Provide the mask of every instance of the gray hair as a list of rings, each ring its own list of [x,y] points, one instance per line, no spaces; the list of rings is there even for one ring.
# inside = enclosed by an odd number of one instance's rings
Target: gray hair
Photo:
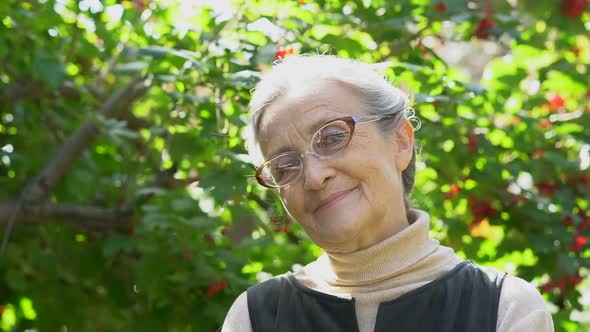
[[[296,95],[311,91],[323,82],[329,81],[339,83],[351,88],[365,104],[367,114],[379,114],[396,112],[400,115],[379,122],[383,132],[391,133],[398,127],[403,116],[413,121],[417,119],[411,106],[411,97],[391,84],[377,71],[383,68],[383,64],[369,64],[354,60],[340,58],[332,55],[292,55],[274,65],[272,69],[264,74],[255,88],[249,107],[252,113],[250,120],[249,131],[246,138],[246,146],[254,165],[260,165],[263,159],[257,138],[260,120],[264,112],[269,106],[280,98],[289,94]],[[414,185],[416,166],[416,145],[409,165],[402,173],[402,177],[404,192],[404,202],[407,211],[411,206],[408,200]]]

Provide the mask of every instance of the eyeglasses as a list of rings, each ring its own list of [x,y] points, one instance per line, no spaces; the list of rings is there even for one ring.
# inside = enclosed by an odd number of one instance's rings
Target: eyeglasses
[[[366,123],[377,121],[387,118],[391,118],[401,112],[378,115],[350,116],[334,119],[321,126],[314,134],[311,138],[309,152],[305,152],[300,154],[294,151],[285,152],[274,156],[259,166],[256,172],[256,178],[260,185],[270,188],[280,188],[288,185],[300,177],[303,172],[303,158],[304,154],[310,154],[319,159],[325,159],[331,157],[344,150],[348,145],[354,132],[356,125]]]

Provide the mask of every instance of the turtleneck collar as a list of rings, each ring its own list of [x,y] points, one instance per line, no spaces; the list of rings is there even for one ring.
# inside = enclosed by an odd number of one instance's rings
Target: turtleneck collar
[[[395,277],[436,250],[439,245],[438,241],[430,237],[430,217],[427,212],[417,209],[409,209],[408,214],[410,225],[387,239],[368,248],[349,253],[326,252],[318,258],[316,267],[323,276],[324,281],[333,286],[357,286],[371,284]]]

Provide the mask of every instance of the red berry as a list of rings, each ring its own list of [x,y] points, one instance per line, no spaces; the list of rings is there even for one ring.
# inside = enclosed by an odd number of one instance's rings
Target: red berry
[[[521,123],[522,120],[521,119],[519,116],[515,116],[513,119],[513,125],[517,125]]]
[[[566,226],[570,226],[573,225],[573,219],[569,216],[567,216],[561,221],[562,225]]]
[[[208,287],[206,294],[206,297],[210,298],[228,286],[228,282],[224,279],[220,281],[220,282],[212,284]]]
[[[279,47],[276,52],[274,57],[275,61],[284,59],[286,56],[291,55],[295,53],[295,49],[291,47],[283,48],[284,47]]]
[[[442,1],[440,1],[440,2],[436,4],[435,9],[438,12],[445,12],[447,9],[446,4]]]
[[[281,46],[276,52],[274,57],[275,61],[280,59],[285,58],[286,54],[286,52]]]
[[[583,174],[581,174],[576,177],[578,183],[581,183],[585,185],[590,185],[590,176]]]
[[[545,181],[538,183],[536,186],[538,190],[540,195],[546,197],[553,197],[557,189],[557,187],[555,184]]]
[[[292,222],[290,218],[287,218],[284,223],[284,226],[276,226],[274,230],[278,233],[288,233],[289,231],[289,227]]]
[[[480,20],[476,29],[474,33],[474,36],[480,39],[485,39],[489,37],[489,33],[490,31],[496,24],[495,20],[487,17]]]
[[[581,219],[582,220],[578,226],[578,230],[581,232],[584,232],[590,229],[590,215],[587,215],[584,211],[580,211],[578,214],[578,215]]]
[[[552,94],[550,98],[549,97],[550,106],[553,108],[551,109],[556,109],[564,106],[565,104],[565,100],[558,94]]]
[[[539,127],[543,129],[550,129],[552,127],[552,123],[549,119],[545,118],[540,121],[539,122]]]
[[[470,152],[474,152],[476,151],[478,146],[479,146],[479,140],[476,134],[474,133],[470,133],[469,138],[468,144],[468,148]]]
[[[572,19],[576,19],[580,17],[583,13],[590,2],[589,0],[563,0],[561,10],[564,15]]]
[[[143,0],[135,0],[134,3],[135,10],[138,12],[143,12],[143,10],[147,7],[146,2],[145,4]]]
[[[270,219],[271,223],[274,225],[279,225],[280,223],[279,219],[277,215],[272,215]]]
[[[574,242],[570,245],[570,251],[577,253],[579,253],[587,243],[587,241],[586,237],[576,234],[574,238]]]
[[[460,192],[460,189],[456,184],[452,184],[449,192],[442,197],[446,200],[447,200],[452,198]]]
[[[543,157],[544,153],[544,150],[543,149],[539,149],[537,150],[532,154],[532,158],[535,159],[537,159]]]
[[[551,281],[540,287],[540,291],[544,293],[548,292],[555,288],[559,288],[562,295],[568,285],[575,286],[582,282],[584,278],[578,275],[570,275],[572,276],[567,276],[557,280]]]
[[[127,231],[127,235],[130,237],[134,237],[135,235],[135,231],[134,227],[130,227]]]
[[[577,46],[573,48],[572,47],[572,51],[575,55],[577,59],[578,58],[580,54],[581,50],[579,46],[578,48]]]
[[[185,262],[190,262],[191,260],[191,255],[190,253],[185,251],[183,254],[183,257],[182,257]]]
[[[474,217],[473,223],[478,223],[483,219],[487,217],[495,216],[498,212],[492,205],[490,201],[480,201],[475,197],[472,196],[468,198],[468,204]]]

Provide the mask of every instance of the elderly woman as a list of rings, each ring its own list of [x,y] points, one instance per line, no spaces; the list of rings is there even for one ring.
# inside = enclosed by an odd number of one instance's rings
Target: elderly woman
[[[408,199],[414,183],[415,165],[414,129],[410,121],[413,116],[407,95],[391,85],[368,64],[324,55],[292,56],[272,68],[257,85],[251,103],[254,139],[250,152],[263,158],[256,173],[259,184],[277,191],[287,211],[302,227],[313,242],[323,249],[324,254],[298,271],[277,276],[252,287],[238,297],[227,315],[222,331],[360,331],[554,331],[551,316],[539,292],[524,280],[459,258],[451,248],[442,246],[429,235],[430,216],[427,212],[412,207]]]

